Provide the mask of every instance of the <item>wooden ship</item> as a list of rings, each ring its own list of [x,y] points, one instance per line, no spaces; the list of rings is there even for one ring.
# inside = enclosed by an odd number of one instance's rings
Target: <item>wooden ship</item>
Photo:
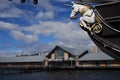
[[[91,34],[89,31],[88,33],[91,38],[96,45],[104,52],[109,55],[115,58],[115,59],[120,61],[120,10],[119,12],[120,8],[120,1],[118,0],[84,0],[82,1],[92,2],[101,3],[99,4],[98,4],[93,7],[96,15],[99,19],[101,21],[102,29],[101,33],[99,34]]]

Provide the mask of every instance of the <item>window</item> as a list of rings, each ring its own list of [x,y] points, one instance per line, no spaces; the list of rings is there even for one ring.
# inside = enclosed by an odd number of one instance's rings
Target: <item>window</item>
[[[55,58],[58,59],[63,59],[64,57],[64,51],[63,50],[59,48],[59,50],[58,48],[55,52]]]

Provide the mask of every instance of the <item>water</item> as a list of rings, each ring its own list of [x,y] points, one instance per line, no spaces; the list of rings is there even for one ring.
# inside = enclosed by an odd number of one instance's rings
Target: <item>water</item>
[[[120,80],[120,70],[81,70],[77,71],[57,71],[41,72],[30,73],[14,74],[4,75],[0,76],[0,80]]]

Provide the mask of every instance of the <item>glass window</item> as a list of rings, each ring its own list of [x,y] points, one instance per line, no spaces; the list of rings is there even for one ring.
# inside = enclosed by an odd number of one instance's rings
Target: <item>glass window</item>
[[[58,48],[55,52],[55,55],[56,59],[63,59],[64,57],[64,51],[63,50],[59,48],[59,50]]]

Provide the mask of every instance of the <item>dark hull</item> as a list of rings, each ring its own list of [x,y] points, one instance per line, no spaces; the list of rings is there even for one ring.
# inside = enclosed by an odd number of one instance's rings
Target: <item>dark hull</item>
[[[119,17],[117,19],[117,15],[118,16],[120,16],[120,11],[119,13],[120,7],[120,2],[118,2],[116,3],[108,4],[96,6],[95,8],[95,12],[98,17],[101,21],[103,23],[101,23],[103,27],[103,32],[99,35],[95,34],[91,35],[88,31],[88,33],[91,38],[100,49],[104,52],[116,59],[120,61],[120,22]],[[110,8],[114,11],[110,12],[111,10],[108,8]]]
[[[96,6],[95,7],[99,13],[104,19],[104,20],[108,22],[111,26],[112,27],[118,30],[120,30],[120,10],[119,12],[120,8],[120,1],[118,2],[116,2],[108,3]]]

